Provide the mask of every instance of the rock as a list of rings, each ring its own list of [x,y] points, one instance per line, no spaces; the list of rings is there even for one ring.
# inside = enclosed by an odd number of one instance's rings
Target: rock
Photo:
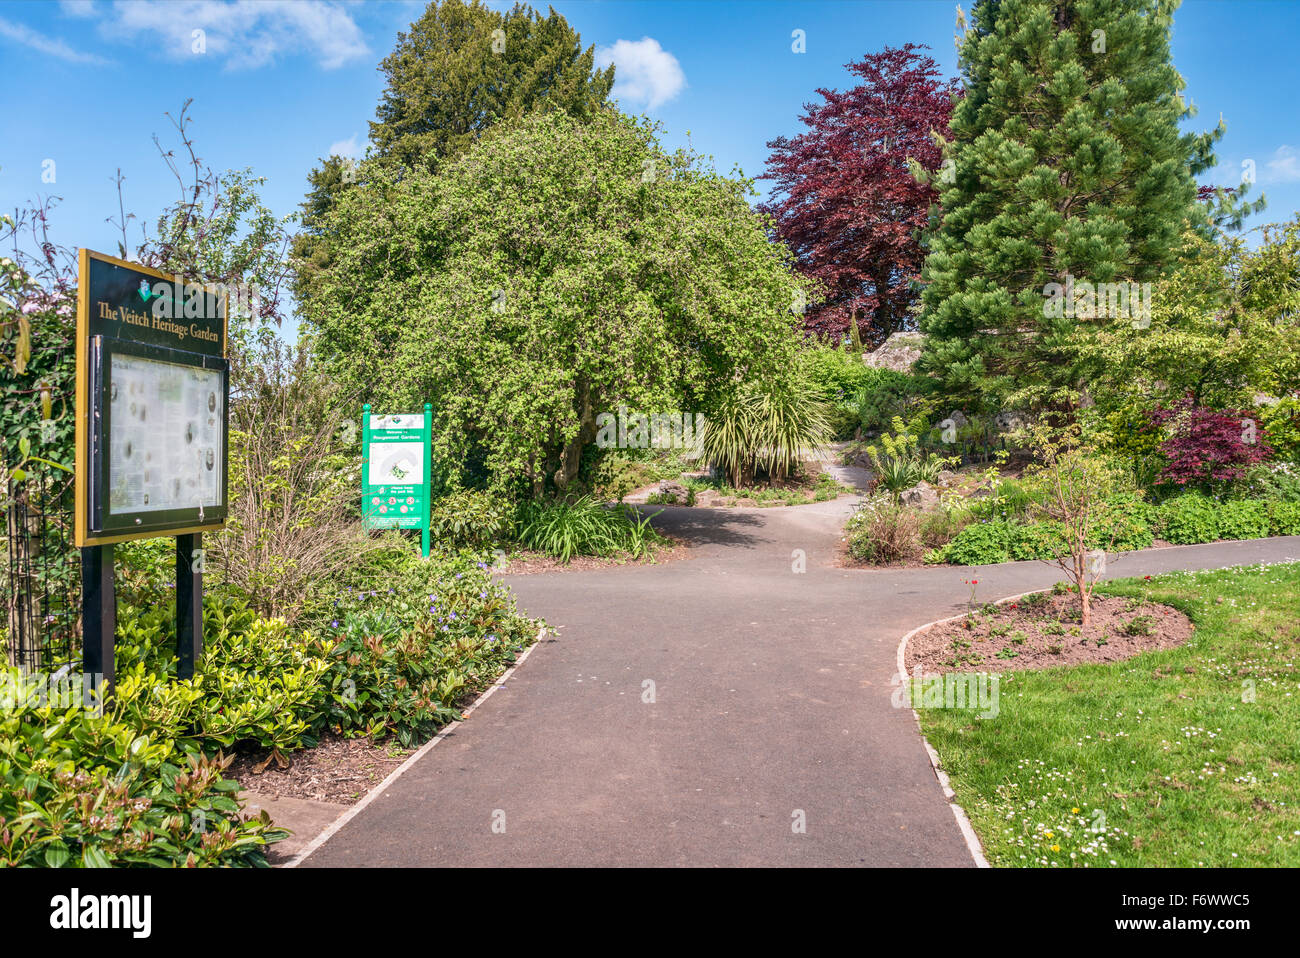
[[[677,482],[665,480],[660,482],[659,487],[659,496],[671,496],[675,504],[684,505],[689,501],[689,492],[685,486]]]
[[[903,505],[927,511],[939,508],[940,502],[938,491],[930,483],[922,482],[900,493],[899,499]]]
[[[1028,418],[1020,412],[1013,410],[1007,410],[998,413],[994,418],[994,424],[999,432],[1011,432],[1022,428],[1028,425]]]
[[[942,470],[938,473],[937,480],[940,484],[945,484],[956,478],[956,474],[950,470]]]
[[[980,499],[988,497],[992,495],[992,491],[989,488],[981,487],[973,491],[967,498],[976,499]]]
[[[910,372],[913,365],[920,356],[924,337],[921,332],[898,332],[891,335],[876,349],[864,356],[863,360],[866,365],[903,372]]]

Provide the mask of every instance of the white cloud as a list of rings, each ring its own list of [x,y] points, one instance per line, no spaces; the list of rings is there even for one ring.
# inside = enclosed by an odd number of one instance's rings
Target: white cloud
[[[59,0],[59,5],[62,13],[66,16],[79,19],[91,18],[97,15],[95,0]]]
[[[602,70],[612,62],[615,66],[615,85],[612,92],[615,97],[642,102],[649,108],[653,108],[675,97],[686,85],[685,76],[676,58],[662,48],[656,39],[645,37],[638,41],[618,40],[612,46],[597,49],[596,60]]]
[[[350,157],[356,159],[361,159],[363,155],[363,148],[358,143],[358,134],[353,134],[349,139],[337,141],[331,144],[325,156],[333,156]]]
[[[80,52],[72,48],[61,39],[49,36],[21,24],[0,17],[0,35],[41,53],[74,63],[102,64],[108,61],[96,55]]]
[[[315,56],[323,68],[330,70],[369,53],[359,27],[341,4],[328,0],[115,0],[111,14],[102,20],[99,27],[106,36],[139,44],[145,37],[152,38],[152,48],[173,60],[193,57],[194,30],[203,30],[207,56],[229,69],[251,69],[267,65],[281,55],[302,52]]]
[[[1294,147],[1287,145],[1282,145],[1275,152],[1272,158],[1267,161],[1266,166],[1267,174],[1266,179],[1270,182],[1280,183],[1300,181],[1300,152]]]

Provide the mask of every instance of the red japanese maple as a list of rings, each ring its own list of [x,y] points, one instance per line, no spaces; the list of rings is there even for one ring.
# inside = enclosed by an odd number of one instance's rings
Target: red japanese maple
[[[1269,459],[1273,451],[1263,440],[1263,431],[1256,417],[1245,410],[1216,410],[1196,405],[1188,396],[1170,407],[1158,407],[1148,414],[1152,423],[1166,428],[1169,434],[1160,447],[1169,461],[1159,475],[1159,481],[1184,486],[1191,484],[1210,486],[1240,478],[1250,465]]]
[[[918,295],[915,283],[925,256],[918,236],[938,195],[935,186],[917,181],[908,168],[909,157],[933,175],[944,161],[933,133],[946,135],[958,82],[941,80],[937,62],[917,50],[929,49],[911,42],[900,48],[888,48],[845,66],[863,82],[844,93],[819,87],[816,92],[824,102],[804,105],[806,132],[770,141],[766,172],[761,178],[776,181],[770,200],[761,207],[774,217],[778,235],[794,252],[801,270],[822,282],[828,292],[825,301],[809,308],[804,319],[809,330],[838,339],[856,317],[864,342],[879,342],[894,331],[906,328],[908,310]]]

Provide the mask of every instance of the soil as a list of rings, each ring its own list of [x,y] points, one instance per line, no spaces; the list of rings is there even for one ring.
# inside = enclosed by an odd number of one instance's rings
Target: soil
[[[942,623],[910,637],[905,652],[905,665],[909,673],[919,665],[923,673],[980,671],[985,672],[1049,668],[1054,666],[1121,661],[1147,651],[1172,648],[1186,643],[1194,629],[1186,615],[1166,605],[1118,597],[1093,596],[1089,627],[1085,630],[1079,625],[1078,600],[1074,594],[1040,593],[996,606],[985,606],[970,615]]]
[[[280,768],[268,751],[259,749],[238,754],[223,776],[238,781],[244,789],[277,798],[286,797],[349,804],[356,802],[381,782],[409,756],[414,749],[402,749],[390,743],[375,744],[367,739],[347,739],[327,734],[316,747],[291,752],[286,757],[288,768]],[[265,763],[264,771],[256,770]]]
[[[588,571],[621,566],[638,566],[676,561],[689,557],[689,543],[685,539],[662,532],[670,540],[670,544],[655,547],[653,559],[646,557],[635,559],[627,554],[606,557],[588,556],[574,556],[566,565],[554,556],[544,553],[527,551],[508,557],[506,567],[500,573],[510,575],[521,575],[543,573]]]

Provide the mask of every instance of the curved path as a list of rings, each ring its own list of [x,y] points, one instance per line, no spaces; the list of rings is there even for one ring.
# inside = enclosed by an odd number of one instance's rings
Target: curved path
[[[974,864],[931,766],[911,711],[890,706],[899,637],[917,625],[963,610],[970,591],[964,579],[979,578],[979,601],[1048,586],[1061,575],[1043,562],[982,567],[872,571],[838,568],[839,529],[854,499],[833,502],[790,508],[716,510],[667,508],[655,523],[694,540],[692,558],[657,566],[620,567],[588,572],[506,576],[524,608],[555,629],[497,692],[308,858],[308,866],[510,865],[967,866]],[[1300,537],[1153,550],[1111,561],[1111,572],[1122,576],[1300,557]]]

